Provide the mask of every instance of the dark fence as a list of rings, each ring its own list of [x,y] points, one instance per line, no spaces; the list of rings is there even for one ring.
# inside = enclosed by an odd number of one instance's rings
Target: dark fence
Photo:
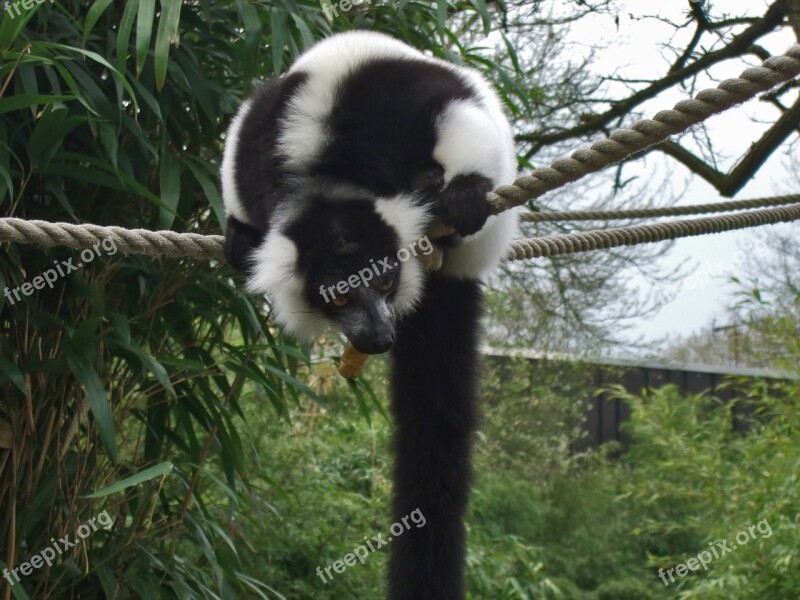
[[[518,351],[503,351],[491,349],[483,351],[486,357],[501,364],[507,359],[524,359],[531,363],[532,371],[569,363],[582,365],[584,379],[588,378],[593,388],[597,389],[620,384],[628,393],[641,394],[643,390],[658,388],[673,383],[681,392],[695,394],[708,392],[725,404],[737,399],[743,401],[731,403],[733,430],[744,434],[752,424],[753,405],[745,401],[742,386],[732,385],[732,379],[781,381],[787,378],[786,374],[766,369],[728,368],[701,365],[685,366],[617,360],[597,361],[579,360],[566,356],[546,356],[532,352]],[[604,392],[600,392],[586,399],[586,410],[584,424],[587,435],[579,450],[597,446],[610,441],[617,441],[624,449],[629,441],[620,425],[630,418],[630,410],[625,402]]]

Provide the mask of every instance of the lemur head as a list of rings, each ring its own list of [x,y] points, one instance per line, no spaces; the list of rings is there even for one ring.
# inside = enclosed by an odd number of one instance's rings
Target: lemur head
[[[252,255],[248,291],[265,293],[271,298],[276,318],[285,330],[302,339],[312,339],[331,326],[338,327],[356,349],[365,354],[377,354],[389,350],[394,340],[394,327],[396,319],[412,311],[421,294],[424,283],[423,270],[414,256],[428,253],[432,248],[423,236],[428,213],[411,195],[382,199],[348,190],[317,188],[286,204],[290,209],[277,212],[265,239]]]

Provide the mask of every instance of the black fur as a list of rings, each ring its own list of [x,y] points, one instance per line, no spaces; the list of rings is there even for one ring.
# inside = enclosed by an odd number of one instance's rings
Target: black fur
[[[475,174],[455,178],[443,191],[442,168],[431,158],[435,144],[435,121],[449,102],[475,97],[475,92],[451,71],[438,65],[411,60],[377,59],[362,66],[344,81],[326,126],[330,129],[329,143],[308,173],[290,173],[276,152],[275,141],[280,132],[287,102],[308,77],[302,73],[295,73],[267,83],[251,98],[252,108],[245,119],[237,149],[237,185],[243,206],[253,227],[266,232],[274,210],[290,195],[293,177],[309,175],[324,182],[340,181],[358,185],[376,195],[387,196],[422,190],[421,200],[433,203],[435,213],[446,216],[462,236],[479,230],[489,216],[485,200],[490,184],[486,178]],[[455,202],[467,202],[461,218],[453,207]],[[234,247],[246,247],[251,239],[243,241],[227,242]],[[230,227],[225,236],[237,237],[241,230]]]
[[[242,126],[247,135],[242,135],[237,141],[236,153],[237,173],[237,186],[243,206],[252,225],[245,224],[232,216],[228,216],[225,234],[225,248],[227,261],[239,271],[249,274],[250,268],[249,258],[253,250],[262,242],[268,228],[270,218],[281,196],[286,177],[280,157],[275,153],[275,143],[287,101],[295,90],[306,80],[303,74],[295,74],[268,82],[258,89],[250,100],[257,109],[249,112]]]
[[[389,568],[389,600],[461,600],[465,597],[464,576],[466,537],[463,521],[466,509],[471,476],[470,457],[477,415],[475,394],[478,334],[482,294],[478,283],[452,280],[434,274],[430,278],[420,310],[398,324],[396,341],[392,356],[392,412],[395,424],[394,445],[395,454],[393,520],[397,522],[419,507],[427,523],[421,528],[414,527],[392,540]]]
[[[418,174],[438,167],[431,157],[436,142],[434,122],[449,101],[470,98],[474,93],[450,71],[440,66],[411,60],[377,59],[354,72],[344,83],[328,124],[331,129],[331,144],[314,172],[355,182],[381,195],[390,195],[414,189],[412,182]]]
[[[251,100],[253,108],[248,114],[240,129],[248,135],[241,135],[236,149],[237,161],[237,185],[242,203],[251,223],[266,230],[273,211],[284,195],[283,188],[286,183],[287,173],[275,147],[288,100],[297,89],[306,79],[306,75],[298,73],[267,82],[255,93]]]
[[[465,236],[481,229],[489,215],[485,199],[492,182],[478,174],[462,173],[444,187],[442,167],[431,157],[436,143],[436,120],[449,102],[475,97],[476,91],[446,67],[414,60],[377,59],[359,67],[343,82],[326,125],[331,134],[321,156],[298,173],[289,173],[274,151],[286,104],[306,77],[301,72],[267,84],[253,99],[236,152],[238,190],[250,227],[231,218],[225,235],[229,261],[240,269],[270,226],[275,209],[301,195],[309,207],[285,232],[297,246],[309,304],[333,318],[339,309],[321,301],[317,287],[340,280],[368,265],[366,261],[396,254],[399,239],[369,209],[362,195],[386,197],[417,190],[422,201],[432,203],[433,213]],[[430,277],[419,310],[396,324],[392,366],[392,411],[395,423],[394,442],[395,458],[393,516],[397,522],[419,508],[427,522],[422,528],[412,527],[390,543],[389,600],[463,600],[466,538],[464,523],[470,480],[470,454],[476,422],[476,385],[478,329],[482,300],[479,282],[457,281],[435,274]],[[332,181],[354,186],[332,191]],[[458,234],[448,241],[458,243]]]
[[[477,174],[467,174],[454,177],[440,195],[434,213],[445,225],[452,225],[461,236],[469,235],[479,231],[490,215],[489,205],[486,199],[487,195],[492,189],[491,181],[487,178]]]
[[[225,241],[225,252],[227,261],[235,268],[241,272],[249,274],[252,266],[249,261],[252,251],[262,242],[265,232],[262,230],[258,230],[238,220],[232,216],[228,216],[227,223]]]
[[[300,258],[300,268],[306,283],[306,293],[309,304],[328,314],[333,314],[336,308],[323,300],[319,292],[319,285],[334,285],[369,265],[369,258],[378,259],[396,254],[398,242],[395,232],[377,216],[368,202],[360,201],[329,203],[320,198],[315,201],[315,206],[289,227],[287,233],[297,246]],[[398,276],[402,268],[401,264],[393,270],[392,275]]]

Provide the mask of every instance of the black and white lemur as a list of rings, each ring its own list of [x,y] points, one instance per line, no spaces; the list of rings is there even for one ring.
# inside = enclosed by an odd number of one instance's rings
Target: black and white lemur
[[[285,76],[268,82],[245,101],[229,127],[221,174],[227,218],[226,253],[230,263],[247,274],[247,290],[268,295],[282,329],[300,338],[314,338],[329,327],[339,328],[358,351],[372,355],[392,349],[391,410],[394,420],[394,517],[397,521],[419,508],[427,523],[395,538],[390,545],[388,595],[391,600],[456,600],[464,598],[465,538],[464,518],[468,497],[472,438],[476,425],[476,383],[483,280],[507,252],[517,226],[514,212],[489,217],[486,192],[515,179],[516,163],[512,133],[496,93],[478,72],[426,56],[393,38],[373,32],[358,31],[332,36],[300,56]],[[416,260],[385,262],[371,281],[336,296],[336,284],[421,240],[435,218],[458,232],[437,241],[445,253],[441,269],[429,275]]]

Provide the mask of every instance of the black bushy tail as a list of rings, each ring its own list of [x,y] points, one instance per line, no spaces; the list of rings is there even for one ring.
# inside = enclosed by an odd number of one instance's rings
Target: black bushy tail
[[[400,536],[394,537],[390,545],[388,600],[463,600],[465,596],[464,581],[466,538],[464,523],[471,477],[471,448],[477,420],[476,393],[479,322],[482,304],[482,294],[478,282],[454,281],[435,274],[430,278],[420,310],[399,323],[393,355],[392,394],[391,406],[395,424],[394,447],[395,453],[393,518],[397,523],[418,508],[426,520],[420,528],[413,524]]]

